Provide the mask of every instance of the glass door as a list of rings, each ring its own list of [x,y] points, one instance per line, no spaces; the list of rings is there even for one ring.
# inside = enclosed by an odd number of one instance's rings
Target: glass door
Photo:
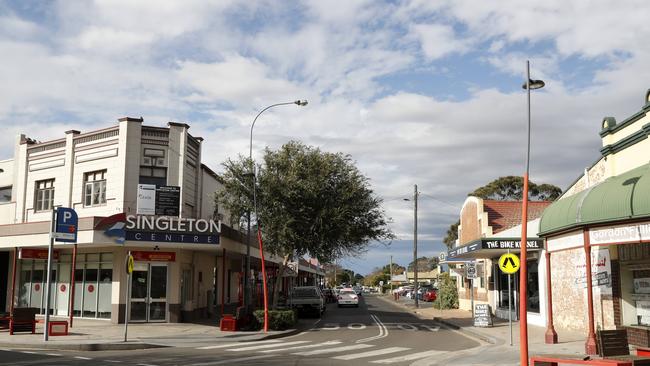
[[[163,264],[136,263],[131,278],[130,321],[139,322],[162,322],[166,321],[167,305],[167,266]]]

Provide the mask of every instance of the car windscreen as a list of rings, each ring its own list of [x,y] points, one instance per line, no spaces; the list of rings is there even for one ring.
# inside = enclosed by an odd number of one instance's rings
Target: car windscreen
[[[292,295],[295,298],[297,298],[318,297],[318,295],[315,288],[297,288],[293,290]]]

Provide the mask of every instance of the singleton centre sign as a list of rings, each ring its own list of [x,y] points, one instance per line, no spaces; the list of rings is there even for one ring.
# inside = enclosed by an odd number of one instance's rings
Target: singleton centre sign
[[[123,213],[103,218],[95,227],[96,230],[104,229],[107,236],[117,237],[118,242],[126,240],[131,241],[164,242],[192,243],[203,244],[219,244],[219,237],[221,229],[221,222],[212,220],[187,218],[163,217],[159,217],[135,215],[127,215]]]

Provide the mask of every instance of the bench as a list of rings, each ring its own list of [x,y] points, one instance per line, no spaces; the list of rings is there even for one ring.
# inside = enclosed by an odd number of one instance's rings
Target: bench
[[[9,322],[11,318],[8,314],[2,314],[4,315],[0,315],[0,329],[8,329],[9,327]]]
[[[236,331],[237,329],[237,324],[236,319],[232,317],[234,316],[231,314],[223,314],[223,316],[220,321],[220,330],[223,331]]]
[[[631,355],[630,352],[627,336],[627,331],[624,329],[620,329],[616,330],[600,330],[597,332],[598,344],[598,351],[600,356],[606,359],[611,359],[631,362],[632,365],[638,366],[645,365],[650,366],[650,358],[646,357],[642,357],[645,355]]]
[[[38,308],[14,308],[11,316],[9,322],[9,327],[10,335],[12,335],[16,332],[31,332],[33,335],[35,332],[35,326],[36,322],[35,315],[40,312]]]

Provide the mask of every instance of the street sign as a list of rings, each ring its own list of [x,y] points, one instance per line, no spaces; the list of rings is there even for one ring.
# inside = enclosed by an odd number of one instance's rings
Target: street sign
[[[297,277],[298,273],[298,262],[296,261],[289,261],[284,269],[284,271],[281,276],[284,277]]]
[[[440,262],[444,262],[446,258],[446,254],[444,252],[440,252],[442,253],[439,253],[439,260]]]
[[[498,264],[499,262],[499,267],[503,273],[510,274],[516,273],[520,267],[520,261],[518,255],[507,253],[502,255],[499,259]]]
[[[476,266],[475,262],[470,262],[466,263],[466,274],[468,279],[472,279],[476,278],[477,273],[476,270]]]
[[[380,286],[383,286],[384,285],[384,281],[382,280],[380,280],[379,283]]]
[[[131,254],[130,251],[126,259],[126,264],[125,269],[126,267],[126,273],[130,275],[131,274],[132,274],[134,267],[134,258]]]
[[[52,235],[55,240],[61,242],[66,242],[75,243],[77,240],[78,218],[77,213],[73,209],[62,207],[58,207],[56,210],[56,222],[55,229]]]

